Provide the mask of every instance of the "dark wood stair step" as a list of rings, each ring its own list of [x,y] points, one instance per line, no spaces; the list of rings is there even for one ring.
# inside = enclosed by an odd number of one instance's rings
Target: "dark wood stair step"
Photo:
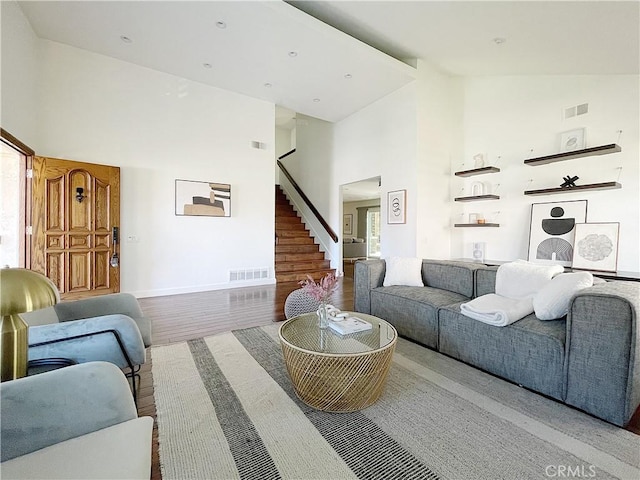
[[[313,271],[323,269],[330,269],[330,260],[315,260],[313,261],[281,262],[276,263],[275,269],[276,273],[289,272],[309,271]]]
[[[275,253],[275,262],[292,262],[318,260],[324,260],[324,253],[319,251],[312,253],[303,253],[289,252]]]
[[[319,245],[315,244],[307,245],[282,245],[278,243],[275,248],[275,254],[282,253],[314,253],[319,252]]]
[[[291,237],[283,236],[279,236],[278,241],[278,245],[314,245],[314,239],[308,236],[304,237],[304,236]]]
[[[282,282],[301,281],[307,279],[307,275],[310,275],[313,279],[317,281],[323,277],[328,273],[332,272],[335,273],[335,269],[320,269],[322,270],[307,271],[309,272],[276,273],[276,282]]]
[[[279,223],[285,224],[288,223],[293,224],[302,223],[302,221],[300,217],[296,216],[280,216],[276,218],[276,225]]]
[[[309,231],[307,230],[303,222],[297,223],[278,223],[276,220],[276,233],[287,231],[298,231],[307,232],[307,235],[309,235]]]
[[[281,238],[286,237],[286,238],[291,237],[306,237],[310,238],[309,235],[309,231],[305,229],[283,229],[281,230],[277,230],[278,236],[279,237]]]

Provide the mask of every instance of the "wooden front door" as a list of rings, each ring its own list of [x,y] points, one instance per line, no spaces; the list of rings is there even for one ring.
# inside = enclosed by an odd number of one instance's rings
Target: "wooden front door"
[[[114,227],[119,227],[120,169],[116,167],[34,156],[32,188],[32,245],[31,268],[49,277],[58,286],[62,299],[72,299],[102,294],[119,292],[119,282],[118,242],[114,243]]]

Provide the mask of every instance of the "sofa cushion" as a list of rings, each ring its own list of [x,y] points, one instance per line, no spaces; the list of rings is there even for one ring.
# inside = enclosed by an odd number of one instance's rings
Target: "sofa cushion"
[[[438,317],[439,321],[439,350],[443,353],[514,382],[560,400],[564,399],[564,376],[563,372],[565,355],[566,327],[566,320],[541,321],[532,314],[506,327],[495,327],[462,315],[458,305],[451,305],[440,309]]]
[[[371,314],[384,319],[393,325],[401,336],[406,337],[432,348],[437,348],[438,330],[437,310],[441,306],[469,300],[458,293],[427,287],[389,286],[391,287],[379,287],[371,290]]]
[[[396,285],[413,286],[423,286],[422,271],[422,260],[418,258],[408,257],[391,257],[386,260],[386,269],[383,286],[392,286]]]
[[[423,260],[422,265],[423,278],[425,285],[436,288],[456,293],[468,298],[472,297],[474,293],[474,272],[479,265],[463,262],[432,260]]]
[[[558,319],[567,315],[570,301],[573,295],[578,291],[593,285],[593,275],[589,272],[576,272],[574,273],[566,273],[558,275],[554,278],[537,293],[533,299],[533,305],[535,313],[538,319],[543,320],[549,320]]]

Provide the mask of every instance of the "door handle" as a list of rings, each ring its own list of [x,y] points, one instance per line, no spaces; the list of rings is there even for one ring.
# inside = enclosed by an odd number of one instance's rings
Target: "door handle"
[[[119,266],[119,259],[117,251],[117,247],[119,243],[119,227],[112,227],[113,254],[110,259],[110,265],[115,268]]]

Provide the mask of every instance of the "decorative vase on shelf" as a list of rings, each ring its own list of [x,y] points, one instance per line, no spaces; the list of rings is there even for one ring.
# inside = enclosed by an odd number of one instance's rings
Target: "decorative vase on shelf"
[[[326,302],[321,302],[316,313],[317,313],[318,318],[319,326],[320,329],[324,329],[328,327],[329,323],[327,308],[327,306]]]

